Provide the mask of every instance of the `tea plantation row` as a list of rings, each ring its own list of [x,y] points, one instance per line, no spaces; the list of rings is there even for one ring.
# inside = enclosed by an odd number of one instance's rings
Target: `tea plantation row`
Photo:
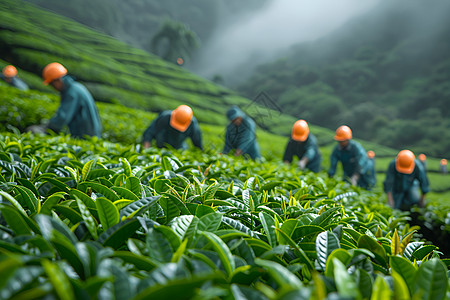
[[[97,140],[79,141],[63,137],[4,134],[0,138],[0,212],[2,217],[0,228],[0,297],[20,299],[131,299],[390,299],[444,299],[449,296],[449,260],[439,258],[443,255],[435,246],[418,240],[405,215],[388,207],[372,193],[351,187],[344,183],[312,173],[297,173],[290,166],[263,161],[258,163],[226,156],[206,154],[199,151],[142,150],[137,146],[126,146]]]

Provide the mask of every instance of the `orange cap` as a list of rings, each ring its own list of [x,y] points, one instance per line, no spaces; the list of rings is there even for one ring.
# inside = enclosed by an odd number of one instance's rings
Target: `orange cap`
[[[441,159],[440,164],[445,166],[446,164],[447,166],[447,160],[445,159]]]
[[[367,151],[367,156],[371,159],[373,159],[375,156],[375,152],[371,150]]]
[[[174,110],[173,109],[170,120],[170,125],[177,130],[182,132],[186,131],[190,124],[193,116],[193,112],[192,110],[189,106],[185,105],[181,105]]]
[[[14,66],[10,65],[8,65],[3,68],[2,72],[5,77],[13,77],[17,76],[17,70]]]
[[[344,125],[343,125],[338,128],[337,127],[336,133],[334,139],[337,141],[344,141],[352,139],[352,132],[351,130],[348,126]]]
[[[298,141],[304,142],[308,137],[309,133],[309,127],[306,121],[304,120],[299,120],[294,123],[291,136],[293,140]]]
[[[403,150],[398,153],[396,160],[396,170],[401,173],[407,174],[411,174],[413,172],[415,165],[415,155],[409,150]]]
[[[67,74],[67,70],[64,66],[59,63],[55,62],[49,64],[43,69],[42,76],[44,80],[42,84],[47,85],[53,81],[62,77],[66,75]]]
[[[426,155],[422,153],[421,153],[418,157],[421,162],[422,160],[422,162],[426,160]]]

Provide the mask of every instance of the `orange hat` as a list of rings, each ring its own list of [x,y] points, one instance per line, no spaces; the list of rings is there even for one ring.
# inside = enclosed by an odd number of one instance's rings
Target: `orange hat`
[[[398,153],[396,160],[396,170],[401,173],[407,174],[411,174],[413,172],[415,165],[415,155],[409,150],[403,150]]]
[[[444,166],[448,165],[447,164],[447,160],[445,159],[441,159],[440,164]]]
[[[421,162],[422,160],[422,162],[426,160],[426,155],[422,153],[421,153],[418,157]]]
[[[67,74],[67,70],[64,66],[59,63],[55,62],[49,64],[43,69],[42,76],[44,78],[43,85],[47,85],[53,81],[62,77],[66,75]]]
[[[308,123],[304,120],[299,120],[295,122],[292,129],[292,133],[291,135],[293,140],[298,141],[304,142],[308,137],[309,133],[309,128]]]
[[[186,131],[190,124],[193,116],[193,112],[192,110],[189,106],[185,105],[181,105],[174,110],[173,109],[170,120],[170,125],[177,130],[182,132]]]
[[[3,68],[2,72],[5,77],[13,77],[17,76],[17,70],[14,66],[10,65],[8,65]]]
[[[371,150],[367,151],[367,156],[371,159],[373,159],[375,156],[375,152]]]
[[[336,133],[334,139],[337,141],[344,141],[352,139],[352,132],[350,128],[348,126],[344,125],[337,128]]]

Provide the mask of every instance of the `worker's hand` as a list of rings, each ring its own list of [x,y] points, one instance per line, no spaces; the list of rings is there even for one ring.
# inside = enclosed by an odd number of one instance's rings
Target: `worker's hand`
[[[27,132],[31,132],[35,134],[47,134],[46,129],[47,131],[47,126],[45,125],[30,125],[32,126],[28,126],[25,130]]]
[[[388,203],[391,208],[394,208],[394,201],[393,197],[392,192],[387,192]]]
[[[301,159],[298,163],[298,167],[302,170],[304,170],[306,166],[306,161],[302,159],[302,161]]]
[[[143,144],[144,149],[150,148],[151,146],[151,142],[147,141],[146,140]]]
[[[235,156],[239,156],[243,154],[241,153],[243,153],[241,149],[236,149],[235,153],[234,154]]]
[[[351,176],[350,181],[353,186],[356,186],[359,179],[359,174],[353,174],[355,175]]]
[[[420,199],[418,205],[419,203],[419,207],[424,208],[425,206],[425,194],[423,194]]]

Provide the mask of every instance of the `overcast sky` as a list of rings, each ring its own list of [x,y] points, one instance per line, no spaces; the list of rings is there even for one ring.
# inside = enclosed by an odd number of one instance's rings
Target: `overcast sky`
[[[196,64],[191,66],[192,70],[210,79],[215,74],[224,75],[225,79],[231,77],[235,67],[244,64],[255,65],[268,59],[275,54],[294,44],[304,41],[309,41],[325,35],[340,26],[353,17],[369,10],[382,0],[273,0],[263,9],[248,17],[233,24],[229,24],[219,29],[209,43],[203,44]]]

